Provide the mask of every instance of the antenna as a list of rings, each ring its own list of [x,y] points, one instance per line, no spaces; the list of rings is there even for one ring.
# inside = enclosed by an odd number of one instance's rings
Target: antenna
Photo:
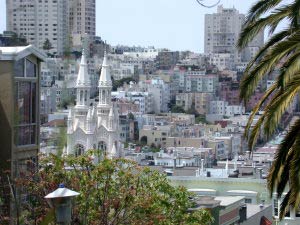
[[[202,3],[206,0],[196,0],[198,4],[202,6],[202,7],[211,8],[215,7],[216,6],[220,3],[221,0],[217,0],[217,2],[211,5],[209,5]]]

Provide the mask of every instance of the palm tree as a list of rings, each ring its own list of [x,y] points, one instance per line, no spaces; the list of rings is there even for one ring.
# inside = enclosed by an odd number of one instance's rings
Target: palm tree
[[[267,140],[271,138],[279,124],[283,115],[287,110],[290,105],[298,96],[300,88],[300,0],[292,0],[287,4],[285,0],[261,0],[252,6],[250,10],[238,41],[238,47],[242,49],[261,31],[268,27],[270,38],[246,67],[243,78],[240,85],[240,96],[245,105],[263,78],[273,72],[280,62],[282,66],[279,70],[279,74],[275,82],[265,93],[263,97],[254,108],[250,116],[246,129],[245,135],[248,140],[250,150],[254,149],[257,139],[262,131]],[[277,150],[276,155],[268,176],[268,187],[271,193],[276,192],[280,198],[286,188],[288,191],[281,205],[280,219],[284,216],[289,207],[295,208],[299,206],[300,202],[300,119],[298,119],[290,129]],[[259,110],[265,111],[254,126],[253,122],[254,117]],[[275,30],[282,21],[287,22],[287,27],[275,33]]]

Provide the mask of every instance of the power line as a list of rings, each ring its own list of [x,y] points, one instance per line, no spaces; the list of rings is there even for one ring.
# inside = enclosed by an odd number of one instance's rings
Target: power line
[[[220,3],[221,0],[218,0],[215,4],[211,5],[209,5],[202,3],[206,0],[196,0],[198,4],[204,7],[208,8],[212,8],[216,6]]]

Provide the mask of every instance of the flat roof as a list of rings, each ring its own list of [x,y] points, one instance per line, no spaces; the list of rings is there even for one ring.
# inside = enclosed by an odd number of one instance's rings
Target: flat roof
[[[220,205],[222,206],[226,206],[225,207],[233,204],[244,199],[246,197],[240,196],[219,196],[215,197],[215,200],[221,201]]]
[[[193,192],[216,192],[216,190],[212,189],[200,189],[194,188],[196,189],[188,189],[188,191]]]
[[[246,204],[247,206],[247,219],[248,219],[253,216],[254,216],[258,213],[262,211],[262,210],[267,208],[272,206],[268,204],[267,205],[263,205],[263,206],[255,204]]]
[[[231,191],[227,191],[227,193],[237,193],[252,194],[258,194],[258,192],[246,190],[229,190]]]

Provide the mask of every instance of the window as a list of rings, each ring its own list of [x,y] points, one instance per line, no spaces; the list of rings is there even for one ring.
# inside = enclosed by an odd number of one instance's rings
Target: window
[[[15,77],[24,77],[24,59],[23,59],[16,61],[14,64],[14,71]]]
[[[37,110],[37,106],[36,69],[36,65],[27,59],[22,59],[15,62],[14,67],[15,83],[15,87],[14,91],[15,93],[14,100],[15,98],[14,109],[14,140],[16,145],[18,146],[36,144],[37,128],[37,115],[36,117]]]
[[[36,77],[36,65],[27,59],[26,60],[26,77]]]
[[[25,145],[36,144],[36,106],[37,102],[36,87],[36,83],[29,81],[17,81],[15,84],[15,124],[15,141],[16,145]]]
[[[98,144],[98,150],[102,150],[102,151],[106,152],[107,148],[106,143],[104,141],[100,141]]]
[[[251,204],[252,203],[252,199],[246,198],[245,199],[245,203]]]
[[[279,215],[278,200],[277,198],[273,200],[274,215],[274,216],[278,216]]]
[[[27,59],[22,59],[17,61],[16,61],[14,65],[14,71],[15,77],[36,77],[36,65],[29,60]]]
[[[75,147],[75,156],[77,157],[84,154],[84,146],[80,144],[77,144]]]

